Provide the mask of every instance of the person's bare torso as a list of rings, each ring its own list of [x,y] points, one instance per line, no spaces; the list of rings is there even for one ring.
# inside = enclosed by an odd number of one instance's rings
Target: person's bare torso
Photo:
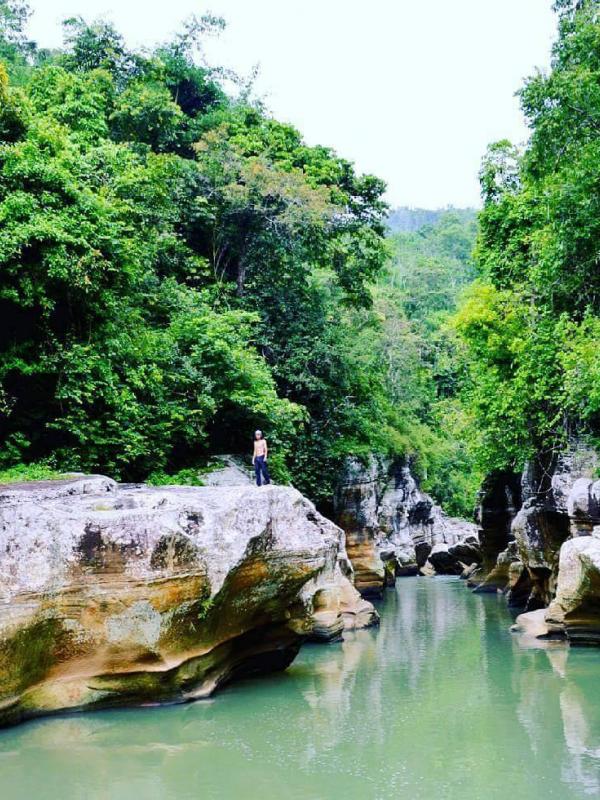
[[[254,457],[265,456],[267,449],[267,444],[265,439],[254,440]]]

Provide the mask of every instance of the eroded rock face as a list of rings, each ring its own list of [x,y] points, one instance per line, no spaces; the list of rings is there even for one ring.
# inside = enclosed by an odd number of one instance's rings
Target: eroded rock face
[[[588,535],[570,539],[561,546],[556,596],[546,611],[545,622],[550,634],[566,636],[573,643],[600,645],[600,535]]]
[[[393,584],[397,576],[436,571],[432,564],[425,568],[435,546],[451,548],[447,560],[452,561],[452,574],[461,574],[465,565],[460,559],[467,556],[477,561],[479,553],[475,526],[465,521],[448,517],[418,485],[411,473],[409,465],[405,460],[392,461],[371,457],[366,465],[355,459],[348,460],[337,490],[335,500],[336,521],[345,530],[348,555],[354,567],[356,586],[363,595],[380,594],[384,586]],[[465,551],[451,550],[460,543],[466,543]]]
[[[577,537],[568,540],[560,547],[560,554],[556,595],[548,607],[536,611],[523,614],[518,617],[514,629],[519,634],[542,641],[566,639],[575,644],[600,645],[600,528],[596,528],[594,534]]]
[[[428,557],[428,564],[432,567],[435,574],[461,576],[467,569],[473,571],[482,559],[477,538],[471,535],[467,535],[454,544],[449,545],[444,543],[434,545]]]
[[[511,526],[515,516],[521,505],[521,483],[519,475],[509,472],[495,472],[487,477],[480,492],[477,520],[479,528],[479,539],[482,557],[480,569],[469,577],[469,584],[478,590],[494,592],[504,589],[506,585],[506,576],[503,566],[497,571],[497,562],[500,554],[506,551],[512,539]]]
[[[600,524],[600,480],[593,480],[588,477],[582,477],[575,481],[568,496],[566,505],[570,523],[571,533],[575,536],[592,534],[594,526]]]
[[[548,501],[538,504],[528,499],[515,518],[511,529],[516,543],[519,560],[529,580],[530,587],[526,605],[530,608],[547,605],[554,593],[558,568],[558,556],[562,543],[569,537],[569,519],[566,513]]]
[[[574,440],[565,451],[546,463],[542,458],[526,466],[517,485],[515,476],[510,473],[499,473],[489,478],[484,487],[480,512],[480,538],[484,559],[481,571],[470,578],[477,591],[502,591],[507,593],[511,605],[528,611],[547,606],[556,592],[559,553],[562,544],[572,535],[580,535],[591,530],[593,516],[597,509],[592,477],[598,465],[598,455],[582,440]]]
[[[544,466],[538,461],[536,467],[528,466],[522,476],[522,505],[512,520],[507,547],[497,555],[496,562],[478,588],[485,591],[488,585],[505,591],[510,605],[526,611],[518,617],[513,630],[531,643],[540,642],[545,645],[562,639],[577,644],[600,645],[600,481],[597,477],[600,456],[583,440],[574,440],[566,451]]]
[[[183,701],[206,696],[224,682],[241,675],[287,667],[307,636],[326,641],[341,635],[342,630],[376,623],[376,611],[356,593],[341,529],[317,513],[313,505],[293,489],[285,487],[170,487],[120,486],[104,477],[84,477],[72,480],[0,488],[0,725],[55,711],[163,701]]]

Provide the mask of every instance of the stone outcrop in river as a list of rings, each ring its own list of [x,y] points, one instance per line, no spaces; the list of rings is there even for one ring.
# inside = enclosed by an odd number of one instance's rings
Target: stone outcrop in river
[[[593,512],[584,484],[590,483],[599,463],[597,453],[581,441],[575,441],[549,464],[528,465],[521,476],[510,473],[498,473],[489,477],[483,487],[479,512],[480,536],[483,559],[481,570],[469,578],[478,591],[505,591],[511,605],[528,611],[547,606],[556,594],[561,545],[571,536],[591,532]]]
[[[339,636],[344,628],[362,627],[378,621],[373,607],[356,593],[342,530],[317,512],[312,504],[292,488],[239,486],[179,487],[120,486],[105,477],[81,477],[70,480],[0,487],[0,725],[55,711],[189,700],[208,695],[222,683],[244,675],[287,667],[306,638],[329,640]]]
[[[534,629],[537,638],[565,638],[576,644],[600,645],[600,481],[581,477],[572,485],[567,498],[567,517],[572,538],[568,538],[561,546],[559,552],[555,594],[548,607],[540,611],[522,614],[517,620],[516,631],[527,633]]]
[[[600,480],[596,479],[600,462],[597,452],[584,441],[576,439],[545,468],[528,466],[520,477],[505,473],[491,476],[483,487],[479,520],[483,562],[481,568],[468,579],[476,585],[476,591],[504,591],[511,606],[524,610],[513,629],[529,639],[566,639],[574,643],[600,645]]]
[[[346,533],[347,550],[355,572],[355,586],[365,595],[380,593],[385,585],[393,583],[397,576],[416,574],[420,571],[449,574],[461,574],[465,567],[480,560],[476,527],[470,523],[449,517],[419,487],[405,459],[389,460],[372,456],[365,465],[357,459],[348,459],[337,489],[334,503],[336,520]]]
[[[523,635],[543,640],[548,639],[566,639],[576,644],[600,645],[600,532],[594,535],[588,535],[568,540],[561,546],[556,595],[548,607],[520,614],[513,629]]]
[[[600,528],[597,535],[584,535],[565,542],[561,547],[556,597],[551,603],[545,614],[545,620],[550,635],[563,635],[573,642],[600,645]],[[596,483],[597,489],[600,490],[600,483]]]

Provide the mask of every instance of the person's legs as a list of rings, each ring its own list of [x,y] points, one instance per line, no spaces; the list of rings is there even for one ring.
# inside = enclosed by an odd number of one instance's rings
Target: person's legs
[[[270,477],[266,460],[265,461],[263,457],[262,462],[262,473],[265,485],[270,484],[271,480]]]
[[[256,482],[257,486],[261,487],[261,468],[262,470],[261,461],[262,461],[261,457],[256,457],[254,462],[254,466]]]

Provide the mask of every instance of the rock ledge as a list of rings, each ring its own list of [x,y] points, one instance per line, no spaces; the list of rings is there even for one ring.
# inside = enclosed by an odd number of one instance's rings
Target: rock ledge
[[[180,487],[120,486],[104,476],[82,476],[67,480],[0,487],[0,725],[55,711],[189,700],[208,695],[221,684],[243,675],[288,667],[306,637],[327,641],[341,636],[343,630],[377,623],[377,612],[355,591],[343,531],[316,511],[312,503],[291,487]]]

